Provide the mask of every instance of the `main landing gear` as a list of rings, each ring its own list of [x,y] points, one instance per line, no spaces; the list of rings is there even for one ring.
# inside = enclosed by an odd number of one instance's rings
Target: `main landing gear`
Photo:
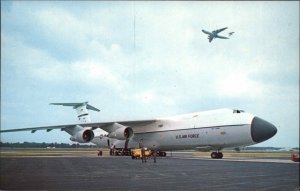
[[[211,158],[215,159],[219,159],[223,158],[223,156],[222,152],[212,152],[211,154]]]

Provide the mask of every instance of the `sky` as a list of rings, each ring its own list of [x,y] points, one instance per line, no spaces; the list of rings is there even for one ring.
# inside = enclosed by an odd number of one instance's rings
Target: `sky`
[[[68,124],[77,122],[76,112],[72,108],[48,105],[53,102],[88,102],[102,111],[90,112],[93,122],[124,120],[149,119],[220,108],[237,108],[256,115],[274,124],[279,130],[274,137],[255,146],[292,147],[299,147],[299,1],[266,2],[260,1],[219,2],[179,1],[170,2],[158,1],[117,2],[112,1],[1,1],[1,129],[21,128],[51,125]],[[71,143],[68,134],[59,130],[54,130],[50,132],[38,131],[34,133],[26,132],[1,133],[1,142],[44,142]],[[225,27],[229,28],[219,34],[227,37],[229,32],[236,32],[228,39],[215,39],[209,44],[206,34],[202,33],[202,29],[211,31]]]

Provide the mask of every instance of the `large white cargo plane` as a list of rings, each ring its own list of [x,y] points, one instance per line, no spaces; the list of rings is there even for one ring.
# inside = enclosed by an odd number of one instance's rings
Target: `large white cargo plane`
[[[60,129],[70,134],[71,136],[70,140],[82,143],[92,142],[102,148],[107,147],[113,151],[116,149],[128,150],[141,147],[146,147],[152,150],[157,150],[160,154],[164,155],[166,150],[173,150],[194,149],[202,151],[212,151],[211,158],[223,158],[221,150],[225,148],[232,148],[251,145],[262,142],[274,136],[277,132],[276,126],[254,115],[241,110],[225,109],[221,109],[187,114],[170,117],[146,120],[126,121],[96,122],[92,124],[88,110],[101,111],[87,103],[51,103],[55,105],[70,106],[77,110],[78,116],[80,122],[75,124],[37,127],[29,128],[0,130],[0,132],[29,131],[33,133],[38,130],[45,130],[48,132],[54,129]],[[107,132],[107,135],[95,136],[93,130],[99,128]]]

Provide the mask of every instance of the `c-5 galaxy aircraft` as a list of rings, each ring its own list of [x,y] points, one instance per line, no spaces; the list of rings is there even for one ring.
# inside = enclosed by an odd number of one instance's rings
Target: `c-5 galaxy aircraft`
[[[171,150],[194,149],[202,151],[212,151],[211,158],[223,158],[221,150],[225,148],[232,148],[251,145],[262,142],[274,136],[277,132],[276,126],[254,115],[241,110],[231,109],[220,109],[193,113],[169,117],[144,120],[127,121],[91,122],[88,110],[101,111],[87,103],[52,103],[55,105],[70,106],[77,110],[79,123],[64,125],[50,126],[16,129],[11,129],[1,130],[0,132],[29,131],[33,133],[38,130],[45,130],[48,132],[54,129],[58,129],[65,131],[71,135],[71,140],[81,143],[91,142],[97,144],[100,148],[106,147],[110,148],[113,153],[116,149],[120,149],[126,151],[137,148],[146,147],[149,149],[158,151],[158,154],[162,156],[166,153],[163,151]],[[93,130],[99,128],[107,132],[105,136],[99,136],[95,137]]]
[[[228,28],[229,27],[226,27],[221,29],[215,30],[211,32],[204,30],[202,30],[202,32],[209,35],[208,38],[210,43],[214,38],[228,39],[230,38],[218,35],[218,33],[219,33]]]

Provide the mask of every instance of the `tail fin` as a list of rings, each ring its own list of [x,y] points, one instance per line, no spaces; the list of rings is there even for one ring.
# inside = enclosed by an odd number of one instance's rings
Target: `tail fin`
[[[87,123],[91,122],[90,116],[88,112],[88,110],[93,110],[99,112],[100,110],[88,104],[88,102],[84,102],[82,103],[50,103],[51,105],[55,105],[70,106],[77,110],[78,117],[79,121],[83,123]]]

